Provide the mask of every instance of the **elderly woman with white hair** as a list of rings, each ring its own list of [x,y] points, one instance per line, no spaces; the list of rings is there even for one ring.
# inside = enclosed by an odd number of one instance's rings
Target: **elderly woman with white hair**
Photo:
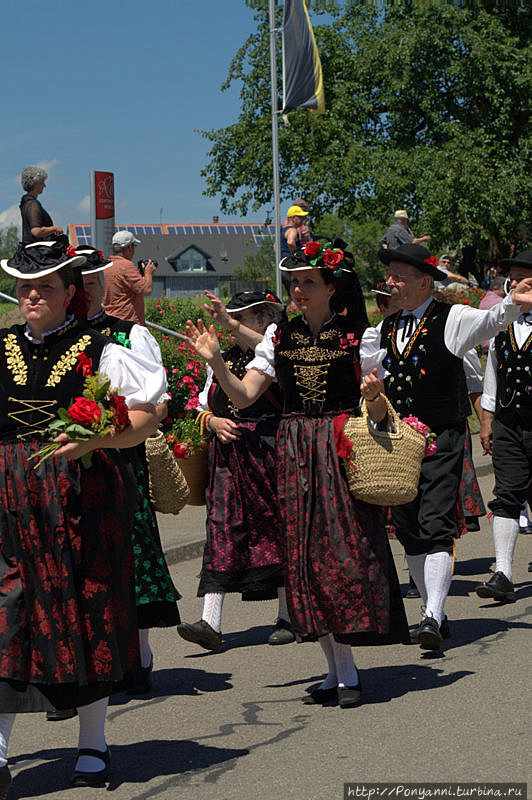
[[[51,218],[37,198],[45,188],[45,182],[48,177],[46,170],[36,166],[26,166],[23,170],[21,176],[21,184],[26,193],[21,199],[20,206],[22,221],[22,242],[26,245],[41,240],[51,239],[63,233],[61,226],[54,226]]]

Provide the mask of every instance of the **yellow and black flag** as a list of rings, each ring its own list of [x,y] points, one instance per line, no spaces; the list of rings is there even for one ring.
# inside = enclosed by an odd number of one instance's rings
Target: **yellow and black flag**
[[[305,0],[285,0],[283,24],[283,111],[292,108],[304,108],[321,113],[325,111],[325,106],[322,71],[320,59]]]

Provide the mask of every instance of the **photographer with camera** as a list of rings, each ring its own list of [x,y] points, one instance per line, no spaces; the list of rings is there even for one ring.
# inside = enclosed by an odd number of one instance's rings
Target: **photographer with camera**
[[[129,231],[123,230],[115,233],[112,239],[113,254],[109,257],[113,264],[105,272],[104,278],[105,282],[103,305],[107,314],[142,325],[145,325],[144,297],[152,294],[153,288],[153,276],[158,264],[150,259],[146,262],[139,262],[138,268],[133,261],[135,246],[141,242]]]
[[[145,276],[145,271],[147,264],[151,262],[157,269],[158,265],[158,261],[154,259],[149,259],[148,261],[138,260],[137,263],[137,267],[139,272],[141,276]]]

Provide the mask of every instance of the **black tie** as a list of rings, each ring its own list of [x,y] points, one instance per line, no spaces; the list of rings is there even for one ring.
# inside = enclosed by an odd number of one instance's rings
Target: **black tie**
[[[404,324],[402,330],[402,342],[408,341],[412,335],[414,331],[415,327],[415,316],[412,314],[408,314],[403,316]]]
[[[532,325],[532,312],[530,311],[523,314],[523,319],[526,324],[531,325]]]

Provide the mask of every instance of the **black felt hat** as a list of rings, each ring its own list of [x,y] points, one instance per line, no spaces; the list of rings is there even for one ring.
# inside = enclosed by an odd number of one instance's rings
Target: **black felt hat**
[[[85,264],[85,256],[79,255],[74,248],[69,245],[67,236],[62,236],[53,241],[44,241],[26,245],[20,244],[14,255],[9,259],[3,259],[0,263],[3,269],[9,274],[18,278],[27,279],[35,279],[52,273],[68,265],[75,267]]]
[[[289,272],[311,268],[332,270],[334,275],[338,277],[344,272],[354,272],[354,256],[345,249],[348,245],[342,240],[337,238],[332,241],[324,239],[308,242],[303,248],[299,249],[282,259],[279,265],[279,270]]]
[[[412,265],[437,280],[443,280],[447,278],[447,274],[437,268],[438,263],[438,259],[430,254],[428,250],[421,245],[413,244],[404,244],[395,249],[388,248],[380,250],[379,254],[379,258],[384,264],[389,265],[392,260],[401,262]]]
[[[514,266],[527,268],[528,269],[532,269],[532,250],[530,249],[519,253],[513,258],[505,259],[501,259],[498,264],[504,274],[508,274],[509,270]]]
[[[247,291],[236,293],[229,302],[226,307],[226,312],[231,313],[238,312],[265,303],[274,305],[281,309],[284,307],[282,303],[272,292],[254,291]]]
[[[113,262],[109,260],[104,260],[102,251],[101,251],[89,246],[76,247],[76,253],[85,257],[86,261],[86,264],[82,266],[82,274],[86,275],[101,271],[111,266]]]

